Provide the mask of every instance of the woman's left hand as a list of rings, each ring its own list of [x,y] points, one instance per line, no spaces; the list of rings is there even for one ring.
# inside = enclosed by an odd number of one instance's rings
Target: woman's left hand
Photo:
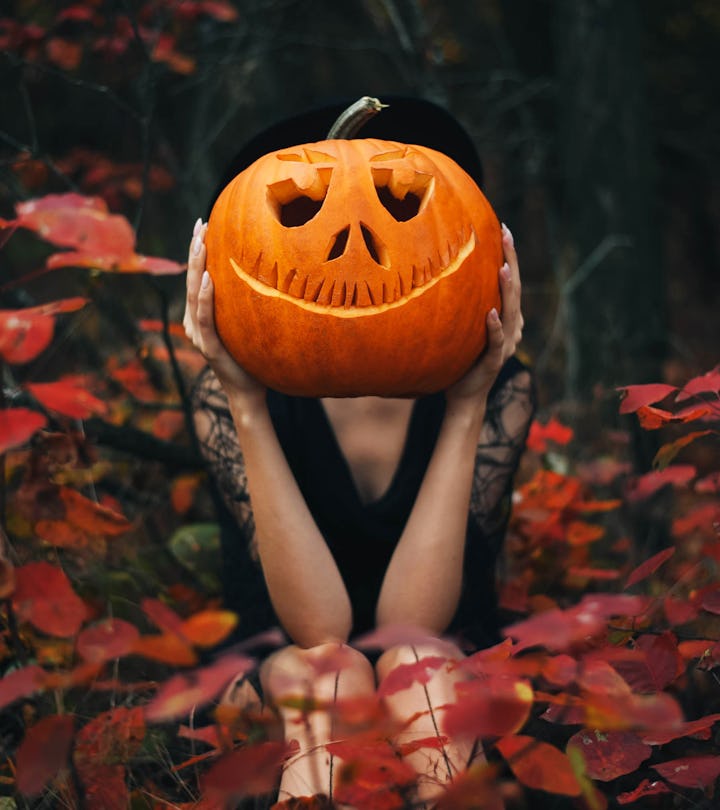
[[[487,314],[487,347],[478,360],[462,378],[446,390],[447,403],[463,400],[486,398],[502,366],[514,353],[521,340],[524,321],[521,310],[521,286],[517,256],[512,235],[507,226],[502,225],[502,239],[505,263],[499,272],[499,282],[502,301],[502,319],[494,308]]]

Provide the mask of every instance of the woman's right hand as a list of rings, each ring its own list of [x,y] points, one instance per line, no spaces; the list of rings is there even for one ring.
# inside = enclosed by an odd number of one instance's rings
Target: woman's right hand
[[[225,349],[216,331],[214,317],[214,287],[209,274],[205,268],[206,258],[206,247],[204,241],[207,225],[199,219],[195,225],[189,251],[186,287],[186,304],[183,322],[186,335],[203,355],[215,373],[227,394],[235,394],[264,400],[266,391],[264,386],[242,368]]]

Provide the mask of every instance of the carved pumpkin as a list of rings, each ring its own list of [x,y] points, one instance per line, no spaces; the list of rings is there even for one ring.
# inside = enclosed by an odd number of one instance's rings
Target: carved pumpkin
[[[497,276],[503,260],[500,225],[490,205],[473,180],[450,158],[430,148],[372,139],[333,139],[272,152],[256,161],[227,185],[213,208],[206,237],[208,270],[214,281],[217,331],[228,350],[249,373],[271,388],[289,394],[315,396],[416,396],[444,389],[458,379],[478,357],[486,342],[485,314],[500,303]]]

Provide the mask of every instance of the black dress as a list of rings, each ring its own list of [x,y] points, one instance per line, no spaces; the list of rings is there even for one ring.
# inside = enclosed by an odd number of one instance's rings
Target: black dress
[[[363,503],[320,400],[288,396],[271,391],[267,393],[269,411],[282,448],[308,506],[337,563],[353,607],[353,636],[370,630],[384,573],[407,521],[432,454],[444,414],[445,402],[443,393],[421,398],[414,403],[402,457],[389,487],[378,500]],[[485,421],[477,451],[464,561],[464,579],[460,603],[448,632],[469,650],[485,647],[499,640],[495,581],[496,562],[508,521],[512,483],[536,403],[530,373],[513,357],[505,365],[489,396]],[[206,415],[199,437],[211,473],[224,502],[221,518],[225,607],[239,613],[239,638],[246,638],[278,625],[255,551],[254,526],[242,456],[226,400],[213,373],[208,369],[200,375],[194,390],[194,409]]]

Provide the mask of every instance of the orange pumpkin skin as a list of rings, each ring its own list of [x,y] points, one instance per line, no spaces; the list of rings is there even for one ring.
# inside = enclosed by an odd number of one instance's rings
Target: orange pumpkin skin
[[[446,155],[428,148],[372,139],[339,139],[292,147],[265,155],[239,174],[222,192],[211,213],[206,236],[207,268],[214,282],[216,328],[225,346],[245,370],[271,389],[294,395],[339,397],[369,395],[413,397],[445,389],[466,372],[486,345],[486,312],[501,305],[497,273],[504,260],[499,222],[486,198],[468,174]]]

